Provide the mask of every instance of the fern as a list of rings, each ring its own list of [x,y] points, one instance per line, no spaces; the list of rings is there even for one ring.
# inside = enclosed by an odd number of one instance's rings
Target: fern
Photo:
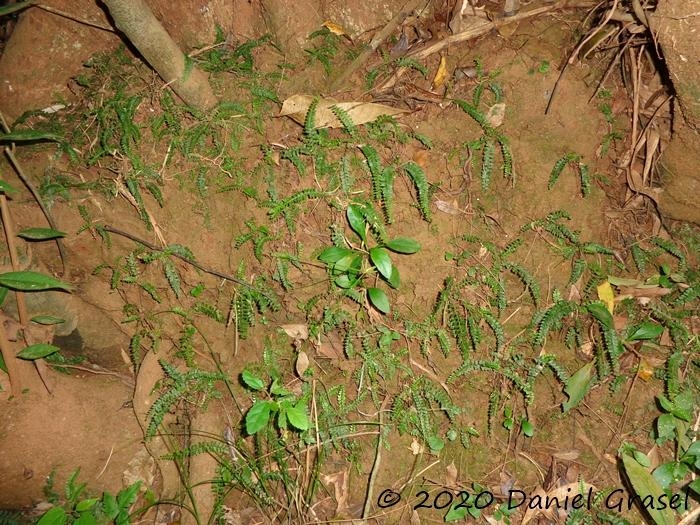
[[[489,187],[494,164],[495,150],[495,143],[491,140],[485,140],[483,144],[481,176],[481,186],[483,191],[487,191]]]
[[[513,165],[513,160],[512,151],[510,147],[508,139],[504,135],[499,135],[497,138],[500,148],[502,156],[503,161],[503,165],[502,170],[505,177],[510,179],[513,184],[515,183],[515,175]]]
[[[350,116],[345,110],[340,107],[336,105],[332,105],[330,109],[342,124],[343,128],[348,134],[351,138],[355,139],[357,137],[358,131],[357,127]]]
[[[533,343],[537,347],[542,347],[547,334],[551,331],[559,328],[564,318],[577,310],[577,305],[571,301],[561,301],[557,302],[544,312],[541,319],[538,324]]]
[[[305,189],[299,191],[284,199],[269,204],[271,209],[267,212],[271,220],[277,220],[280,216],[285,215],[294,207],[307,200],[321,197],[325,195],[324,193],[313,189]]]
[[[505,262],[503,268],[508,270],[521,281],[529,292],[533,300],[535,307],[539,307],[541,293],[540,288],[533,275],[521,266],[515,263]]]
[[[193,305],[192,309],[194,312],[202,314],[218,323],[224,323],[225,319],[224,315],[219,309],[214,306],[207,303],[198,302]]]
[[[645,272],[647,265],[651,259],[650,253],[642,248],[636,243],[630,247],[630,251],[634,262],[637,268],[638,272],[643,273]]]
[[[588,266],[586,261],[582,258],[578,258],[573,261],[572,266],[572,270],[566,286],[572,285],[578,281],[581,277]]]
[[[676,351],[667,358],[665,373],[665,389],[668,397],[672,402],[681,391],[680,374],[681,370],[681,366],[684,362],[685,358],[682,352]]]
[[[503,327],[496,317],[488,310],[482,308],[480,311],[482,317],[490,327],[494,334],[496,342],[496,354],[500,354],[503,347],[505,343],[505,332]]]
[[[179,298],[181,293],[181,282],[179,273],[177,269],[172,261],[168,259],[163,259],[162,261],[164,274],[168,282],[176,297]]]
[[[319,102],[319,98],[316,96],[310,104],[305,117],[304,126],[304,133],[307,138],[312,140],[317,137],[318,133],[315,125],[316,117],[316,111],[318,107]]]
[[[209,399],[220,395],[215,386],[217,381],[226,381],[225,376],[221,373],[212,373],[193,368],[188,369],[185,373],[163,360],[159,360],[166,376],[162,383],[162,391],[149,410],[147,416],[149,421],[145,437],[153,437],[161,426],[166,415],[175,408],[178,403],[186,401],[202,406]]]
[[[668,240],[659,237],[655,237],[651,239],[652,243],[671,255],[677,258],[681,267],[686,267],[686,260],[685,256],[679,248],[672,242]]]
[[[217,461],[223,461],[223,458],[231,454],[228,447],[225,443],[217,441],[201,441],[184,448],[162,456],[162,458],[168,460],[181,461],[202,454],[211,454],[217,457]]]
[[[416,189],[417,195],[418,206],[424,221],[431,222],[431,214],[429,201],[430,199],[430,193],[429,184],[423,170],[415,162],[409,162],[402,166],[411,179]]]

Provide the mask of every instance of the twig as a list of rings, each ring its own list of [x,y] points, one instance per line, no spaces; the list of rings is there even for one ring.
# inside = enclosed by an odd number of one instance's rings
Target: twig
[[[368,482],[366,497],[363,509],[362,517],[364,521],[369,517],[373,500],[374,486],[381,461],[382,433],[382,429],[384,422],[384,411],[389,400],[388,395],[382,403],[378,413],[379,425],[379,431],[377,435],[377,442],[375,452],[375,456]]]
[[[364,50],[331,84],[330,91],[338,91],[347,81],[369,58],[378,48],[409,15],[422,4],[426,0],[413,0],[403,7],[400,12],[389,21],[382,31],[376,34],[369,44]]]
[[[535,16],[565,7],[569,0],[561,0],[550,5],[537,8],[508,17],[497,19],[479,24],[463,32],[452,35],[426,48],[415,51],[407,54],[407,57],[419,60],[438,52],[451,45],[469,40],[485,34],[491,31],[510,24],[519,22]]]
[[[272,300],[273,298],[263,291],[260,290],[251,284],[230,275],[208,267],[185,257],[177,253],[171,253],[171,255],[196,268],[204,272],[246,287],[264,295]],[[105,231],[127,238],[144,246],[151,250],[155,251],[162,252],[163,248],[157,246],[128,232],[118,229],[108,225],[100,226]]]
[[[20,179],[30,192],[37,203],[50,226],[53,230],[59,230],[55,221],[43,202],[38,192],[23,170],[20,164],[16,158],[11,147],[5,146],[4,151]],[[62,240],[56,237],[55,241],[57,245],[59,252],[63,268],[63,274],[67,274],[67,256],[65,252]],[[5,120],[4,115],[0,114],[0,122],[4,131],[9,134],[11,131]]]
[[[94,22],[89,21],[75,16],[63,11],[61,11],[52,7],[41,4],[34,3],[33,5],[45,11],[76,22],[85,25],[98,29],[112,33],[116,32],[114,28],[109,26],[105,26],[101,24]]]

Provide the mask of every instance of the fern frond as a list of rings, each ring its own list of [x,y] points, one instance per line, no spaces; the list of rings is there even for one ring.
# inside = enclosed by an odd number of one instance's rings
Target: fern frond
[[[162,261],[164,274],[168,282],[176,297],[179,298],[181,293],[181,282],[179,273],[176,267],[173,262],[169,259],[163,259]]]
[[[495,145],[493,140],[487,140],[483,143],[482,160],[482,165],[480,177],[482,190],[487,191],[489,187],[493,170],[495,155]]]
[[[545,311],[538,325],[534,340],[534,344],[537,348],[543,346],[545,338],[550,331],[555,329],[562,324],[561,323],[564,318],[577,310],[577,306],[575,303],[568,301],[559,301]]]
[[[520,280],[529,291],[534,303],[535,307],[539,307],[539,305],[541,294],[539,285],[535,279],[535,277],[523,267],[515,263],[507,262],[502,266],[508,270]]]
[[[305,116],[304,127],[304,134],[309,138],[313,137],[317,135],[317,130],[315,126],[316,116],[316,111],[318,107],[319,101],[319,97],[314,97],[313,101],[310,103],[309,107]]]
[[[347,111],[340,107],[336,105],[332,105],[330,108],[333,113],[338,119],[341,123],[344,129],[348,134],[352,138],[356,138],[358,132],[357,127],[350,116]]]
[[[686,262],[685,256],[681,250],[671,241],[659,237],[655,237],[651,239],[652,243],[668,253],[678,259],[681,266],[685,266]]]
[[[417,195],[418,206],[422,216],[427,222],[431,222],[430,199],[430,193],[429,184],[423,170],[415,162],[409,162],[402,166],[411,179],[416,189]]]

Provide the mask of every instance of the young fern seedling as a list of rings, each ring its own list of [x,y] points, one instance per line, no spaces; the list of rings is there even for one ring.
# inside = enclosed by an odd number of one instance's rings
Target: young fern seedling
[[[401,254],[412,254],[420,250],[420,245],[415,240],[404,238],[387,239],[383,226],[376,212],[369,203],[353,203],[348,206],[346,216],[351,228],[360,240],[359,245],[355,245],[346,240],[347,247],[332,246],[323,250],[317,258],[327,265],[336,286],[345,291],[346,296],[357,297],[357,289],[364,290],[364,299],[381,312],[386,314],[390,312],[390,303],[387,295],[382,289],[365,285],[365,278],[372,275],[378,276],[393,288],[398,288],[400,284],[399,271],[392,261],[390,252]],[[372,239],[376,240],[376,245],[369,244]]]

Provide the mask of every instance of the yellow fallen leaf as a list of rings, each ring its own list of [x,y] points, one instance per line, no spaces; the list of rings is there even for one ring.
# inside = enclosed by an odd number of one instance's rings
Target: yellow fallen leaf
[[[597,287],[597,293],[598,297],[606,306],[608,310],[612,315],[614,311],[614,306],[615,302],[614,297],[614,292],[610,282],[606,281]]]
[[[436,73],[433,79],[432,86],[433,90],[442,86],[444,83],[448,73],[447,66],[447,61],[446,56],[442,55],[440,59],[439,65]]]
[[[343,36],[347,34],[343,28],[338,24],[329,20],[327,20],[321,25],[328,29],[332,33],[339,36]]]

